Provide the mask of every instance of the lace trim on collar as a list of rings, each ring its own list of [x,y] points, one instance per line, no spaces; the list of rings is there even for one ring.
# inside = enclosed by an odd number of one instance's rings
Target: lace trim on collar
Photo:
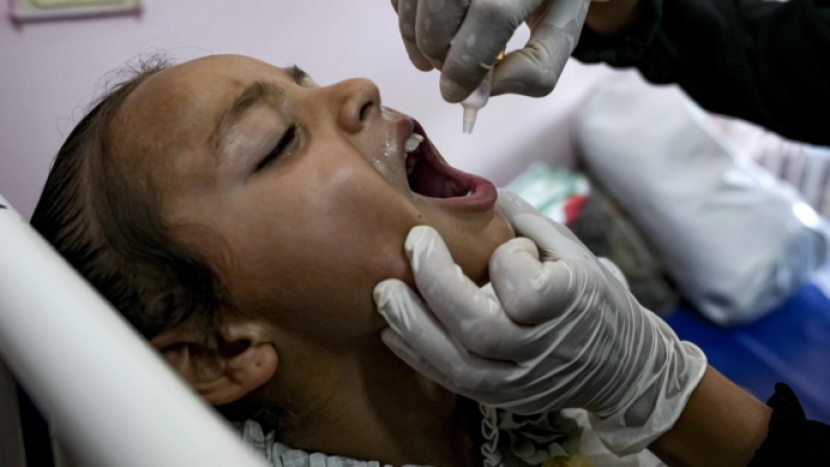
[[[575,420],[556,411],[529,416],[522,416],[484,405],[479,405],[482,416],[482,433],[485,441],[481,448],[484,459],[484,467],[535,467],[558,456],[572,456],[577,453],[582,429]],[[265,435],[261,427],[256,421],[249,420],[234,424],[243,441],[274,467],[381,467],[378,461],[362,461],[340,456],[327,455],[319,452],[310,453],[305,451],[291,448],[275,440],[273,431]],[[427,467],[409,464],[402,467]]]

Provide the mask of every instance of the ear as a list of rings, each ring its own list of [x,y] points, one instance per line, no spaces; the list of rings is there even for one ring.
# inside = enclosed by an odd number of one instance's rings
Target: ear
[[[278,356],[275,348],[268,338],[267,326],[250,322],[229,322],[223,324],[219,337],[215,336],[214,343],[206,345],[204,336],[186,329],[179,329],[166,332],[152,339],[151,343],[186,381],[209,403],[216,406],[236,401],[263,385],[275,374],[278,364]]]

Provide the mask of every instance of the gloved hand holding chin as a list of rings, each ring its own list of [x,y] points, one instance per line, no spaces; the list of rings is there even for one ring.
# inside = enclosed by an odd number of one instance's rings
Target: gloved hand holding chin
[[[387,345],[409,365],[450,390],[480,402],[524,414],[574,407],[583,408],[600,417],[593,427],[608,448],[620,455],[641,450],[673,426],[706,369],[706,358],[695,345],[681,341],[659,317],[640,306],[621,281],[592,254],[567,228],[550,220],[512,193],[500,190],[498,207],[521,237],[500,246],[492,256],[489,267],[491,283],[480,289],[460,271],[437,232],[427,226],[414,227],[405,244],[419,294],[397,279],[380,282],[374,292],[378,309],[391,326],[382,335]]]

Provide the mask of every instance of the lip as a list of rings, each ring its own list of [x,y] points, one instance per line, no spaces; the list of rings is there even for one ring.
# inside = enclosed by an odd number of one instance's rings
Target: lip
[[[422,195],[410,189],[412,196],[422,202],[433,204],[452,209],[475,211],[486,211],[493,208],[497,200],[498,195],[497,190],[491,182],[481,177],[458,170],[448,164],[432,143],[420,123],[408,116],[404,116],[399,123],[398,130],[398,152],[401,156],[401,167],[406,177],[405,156],[405,142],[413,132],[425,137],[421,145],[421,157],[428,163],[440,174],[459,183],[467,190],[471,192],[470,196],[446,198],[439,198]]]

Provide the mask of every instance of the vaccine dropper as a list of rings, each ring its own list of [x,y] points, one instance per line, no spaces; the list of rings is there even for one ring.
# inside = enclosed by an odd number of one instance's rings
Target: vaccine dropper
[[[468,134],[472,134],[476,120],[478,111],[486,105],[489,99],[493,80],[495,65],[499,63],[504,57],[504,49],[499,54],[493,66],[489,71],[482,82],[470,96],[461,103],[464,109],[463,120],[463,133]]]
[[[542,32],[536,42],[548,42],[547,52],[551,54],[544,62],[544,67],[540,70],[543,74],[554,77],[557,82],[563,70],[570,55],[576,47],[590,4],[592,0],[558,0],[550,3],[535,27],[536,31]],[[487,104],[493,83],[493,77],[495,66],[504,58],[504,49],[502,51],[478,88],[466,99],[461,103],[464,109],[463,124],[463,133],[471,134],[475,124],[478,111]],[[550,42],[560,45],[555,47]]]

